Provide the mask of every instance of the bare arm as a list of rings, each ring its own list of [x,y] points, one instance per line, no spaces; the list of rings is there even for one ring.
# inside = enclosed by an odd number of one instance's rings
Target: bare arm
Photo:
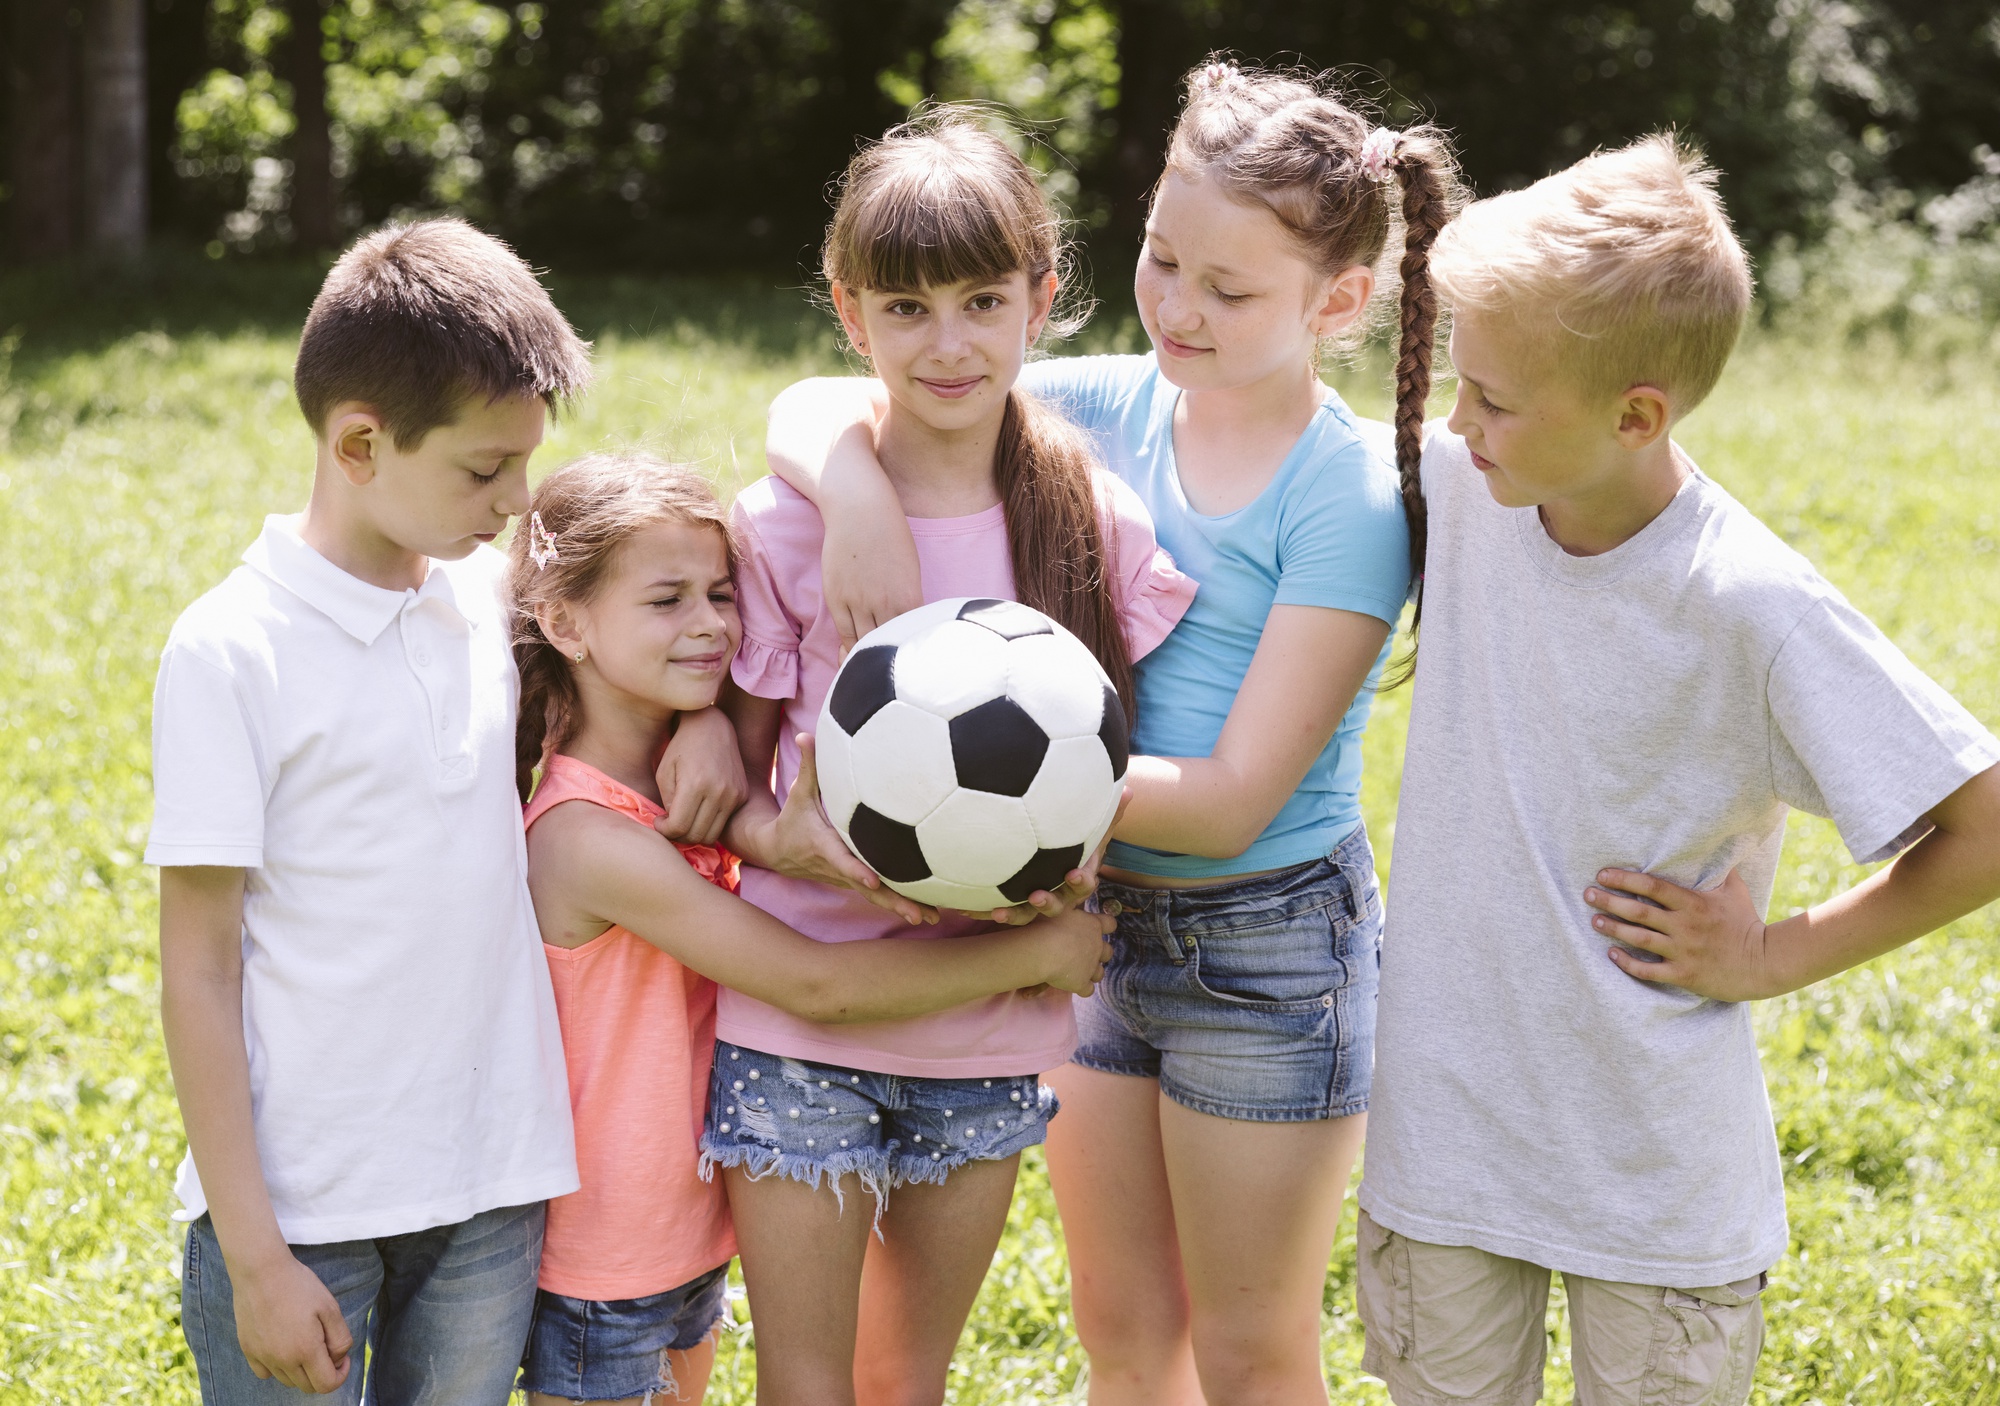
[[[529,881],[547,939],[561,944],[615,922],[719,983],[813,1021],[839,1023],[892,1019],[936,1011],[994,994],[1048,982],[1087,995],[1110,950],[1103,940],[1110,921],[1081,912],[1021,929],[951,940],[923,939],[822,943],[805,937],[757,908],[701,879],[664,838],[594,804],[571,802],[557,805],[539,819],[529,838]]]
[[[1257,649],[1211,756],[1204,758],[1133,757],[1126,777],[1133,798],[1114,834],[1122,841],[1168,851],[1218,858],[1238,856],[1254,842],[1293,793],[1338,726],[1363,684],[1389,632],[1387,623],[1366,614],[1313,606],[1277,605],[1270,611]]]
[[[750,793],[733,727],[718,707],[710,707],[681,714],[655,773],[667,813],[654,825],[667,839],[711,845],[721,837],[731,815],[741,806]]]
[[[749,695],[732,686],[725,691],[724,706],[735,725],[746,775],[763,778],[729,824],[724,840],[733,851],[755,866],[833,886],[853,889],[912,925],[937,921],[937,911],[906,898],[885,887],[869,867],[852,854],[827,821],[819,804],[812,738],[801,735],[801,769],[781,809],[769,787],[782,719],[782,703]]]
[[[826,526],[822,567],[826,599],[845,649],[874,627],[924,602],[915,548],[900,502],[876,456],[876,432],[889,401],[879,381],[857,378],[813,378],[793,384],[774,399],[768,418],[766,456],[773,473],[816,505]]]
[[[319,1394],[338,1388],[350,1370],[351,1335],[335,1300],[315,1274],[292,1255],[275,1218],[255,1145],[242,998],[243,868],[171,867],[161,869],[160,925],[163,1029],[183,1121],[233,1291],[238,1339],[254,1375]]]
[[[1714,891],[1695,891],[1650,875],[1610,869],[1597,876],[1601,884],[1652,900],[1651,904],[1596,888],[1586,889],[1585,900],[1601,911],[1593,923],[1602,934],[1666,959],[1653,964],[1614,947],[1610,959],[1634,978],[1677,986],[1714,999],[1733,1001],[1771,997],[1804,987],[1901,946],[2000,898],[2000,766],[1969,779],[1928,814],[1933,830],[1893,861],[1851,888],[1795,916],[1767,925],[1759,919],[1747,887],[1734,872]]]

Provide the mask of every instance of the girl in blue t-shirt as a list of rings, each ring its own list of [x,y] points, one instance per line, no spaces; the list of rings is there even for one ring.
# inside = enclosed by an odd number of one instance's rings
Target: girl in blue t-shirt
[[[1067,1111],[1049,1130],[1048,1157],[1069,1245],[1077,1332],[1091,1356],[1092,1403],[1324,1399],[1318,1338],[1322,1285],[1349,1173],[1361,1142],[1370,1078],[1381,905],[1359,806],[1360,734],[1423,548],[1418,468],[1435,317],[1426,253],[1452,209],[1453,170],[1437,133],[1376,129],[1318,85],[1213,63],[1196,71],[1155,192],[1134,290],[1153,355],[1052,360],[1030,366],[1020,380],[1089,430],[1110,467],[1144,498],[1163,544],[1201,589],[1169,639],[1138,665],[1130,802],[1105,861],[1099,898],[1119,919],[1115,958],[1097,995],[1077,1009],[1082,1042],[1071,1066],[1051,1076]],[[817,380],[789,388],[772,408],[771,467],[819,504],[826,523],[825,582],[848,641],[923,599],[904,517],[872,453],[882,389],[863,380]],[[1404,230],[1394,458],[1316,375],[1320,344],[1365,327],[1399,193]]]

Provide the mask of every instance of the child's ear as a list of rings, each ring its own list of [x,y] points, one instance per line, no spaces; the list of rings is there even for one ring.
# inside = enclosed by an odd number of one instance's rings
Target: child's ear
[[[358,488],[372,481],[379,467],[380,448],[386,440],[386,430],[380,417],[372,408],[358,402],[344,402],[334,408],[327,422],[326,439],[334,461],[347,481]]]
[[[536,612],[537,622],[545,638],[567,658],[579,662],[577,655],[587,653],[579,622],[566,602],[556,602],[542,606]]]
[[[1039,338],[1052,314],[1054,301],[1060,284],[1059,275],[1051,269],[1045,276],[1039,289],[1030,290],[1035,299],[1033,310],[1026,331],[1026,340],[1031,347]]]
[[[859,300],[842,284],[836,282],[831,284],[831,294],[837,314],[850,343],[861,356],[869,356],[866,332],[860,316]]]
[[[1636,450],[1649,446],[1666,434],[1671,419],[1666,392],[1652,385],[1638,385],[1625,391],[1619,402],[1619,418],[1615,435],[1622,448]]]
[[[1365,311],[1374,292],[1375,280],[1374,270],[1364,265],[1352,265],[1334,275],[1321,285],[1322,298],[1310,317],[1311,330],[1316,338],[1325,338],[1341,332]]]

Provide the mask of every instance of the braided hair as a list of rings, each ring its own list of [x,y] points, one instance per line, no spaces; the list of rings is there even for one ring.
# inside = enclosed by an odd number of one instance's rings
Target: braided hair
[[[1246,69],[1217,56],[1188,74],[1185,105],[1170,139],[1166,170],[1218,181],[1233,194],[1266,206],[1324,275],[1357,265],[1378,266],[1384,290],[1398,285],[1395,449],[1420,615],[1427,521],[1420,476],[1425,413],[1432,382],[1439,303],[1429,270],[1431,248],[1462,202],[1455,161],[1444,133],[1426,124],[1396,131],[1375,125],[1347,102],[1332,79]],[[1397,666],[1391,686],[1406,681],[1414,667],[1414,618],[1411,650]],[[1402,252],[1391,277],[1384,255],[1400,225]],[[1356,338],[1367,336],[1371,322],[1362,318],[1351,331]]]

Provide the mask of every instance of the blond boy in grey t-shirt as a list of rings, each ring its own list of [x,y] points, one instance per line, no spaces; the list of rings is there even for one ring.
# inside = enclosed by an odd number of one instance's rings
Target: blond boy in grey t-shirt
[[[1741,1404],[1764,1336],[1758,1291],[1787,1244],[1782,1175],[1747,1006],[1884,953],[2000,896],[2000,743],[1673,443],[1670,428],[1716,384],[1750,301],[1748,266],[1700,162],[1661,137],[1589,159],[1526,190],[1476,204],[1439,239],[1432,267],[1453,314],[1459,402],[1424,454],[1429,539],[1423,629],[1390,887],[1359,1247],[1366,1362],[1400,1406],[1524,1406],[1540,1398],[1550,1271],[1565,1275],[1580,1404]],[[1764,924],[1789,807],[1831,817],[1856,860],[1894,862],[1803,915]]]

